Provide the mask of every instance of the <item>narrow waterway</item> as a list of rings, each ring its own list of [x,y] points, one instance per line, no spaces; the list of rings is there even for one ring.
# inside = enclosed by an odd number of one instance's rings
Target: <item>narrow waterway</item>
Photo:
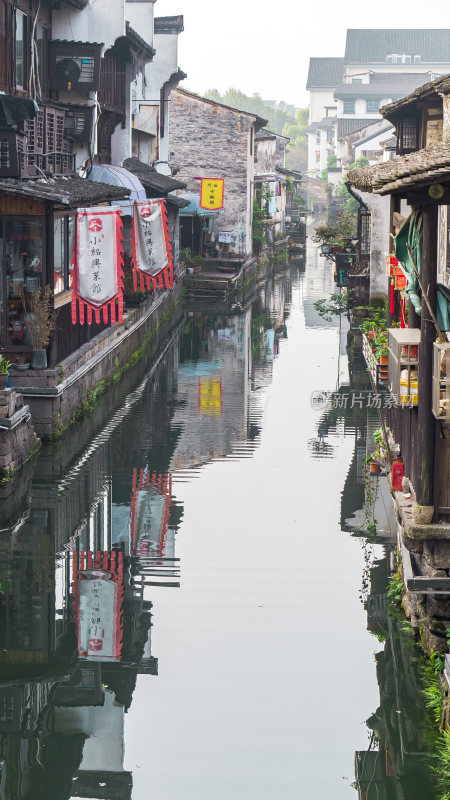
[[[397,638],[383,603],[390,561],[389,545],[370,544],[365,537],[364,478],[367,432],[378,424],[362,400],[328,416],[311,396],[349,389],[345,323],[325,323],[314,310],[313,301],[334,291],[330,265],[311,246],[306,258],[282,267],[238,314],[187,311],[182,326],[156,368],[140,365],[77,432],[69,432],[59,444],[46,447],[21,478],[13,496],[6,486],[1,497],[0,800],[66,800],[77,797],[108,800],[207,800],[274,800],[368,797],[431,798],[420,742],[397,730],[391,736],[389,770],[376,753],[394,714],[412,714],[396,664],[408,656],[391,654]],[[381,480],[376,487],[376,513],[385,542],[393,541],[387,491]],[[401,692],[379,687],[380,675],[394,686],[401,681]],[[391,702],[383,724],[380,695]]]

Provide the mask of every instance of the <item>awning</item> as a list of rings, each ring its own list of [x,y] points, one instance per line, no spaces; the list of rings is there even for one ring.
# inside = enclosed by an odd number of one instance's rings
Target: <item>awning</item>
[[[188,205],[184,208],[180,210],[180,216],[209,216],[222,213],[222,210],[216,210],[212,211],[208,209],[204,209],[200,207],[200,193],[182,193],[176,196],[188,201]]]
[[[124,215],[132,215],[132,201],[141,201],[147,199],[146,191],[139,179],[125,168],[99,164],[101,165],[93,165],[89,174],[88,179],[92,181],[122,187],[130,190],[129,201],[112,201],[112,205],[119,206]]]

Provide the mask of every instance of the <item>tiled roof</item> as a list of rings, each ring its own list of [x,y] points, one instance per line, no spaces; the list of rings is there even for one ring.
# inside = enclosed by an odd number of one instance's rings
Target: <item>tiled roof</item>
[[[318,129],[324,130],[333,128],[336,123],[337,119],[338,118],[329,116],[324,118],[319,122],[314,122],[306,129],[306,133],[314,133]]]
[[[123,167],[136,176],[145,188],[148,188],[157,192],[163,194],[180,189],[186,188],[186,183],[177,180],[169,176],[164,175],[158,172],[152,167],[134,157],[125,159],[123,163]]]
[[[429,80],[429,74],[413,73],[407,76],[399,76],[386,74],[382,81],[380,75],[376,75],[378,80],[374,81],[375,74],[373,75],[369,84],[343,84],[336,89],[334,96],[337,98],[356,97],[367,98],[373,97],[386,98],[402,97],[406,94],[421,86]],[[409,80],[397,80],[398,77],[407,78]]]
[[[373,191],[383,194],[387,194],[398,189],[413,188],[419,184],[427,184],[450,181],[450,143],[441,143],[404,156],[366,168],[348,171],[347,180],[358,189],[364,191]]]
[[[47,201],[72,207],[86,207],[104,201],[116,200],[128,197],[130,193],[129,189],[84,179],[77,176],[71,176],[23,181],[14,178],[0,180],[0,193],[5,193]]]
[[[392,118],[402,109],[418,101],[429,97],[436,96],[436,100],[440,94],[446,94],[450,93],[450,73],[438,78],[433,81],[420,86],[410,93],[397,101],[385,106],[380,109],[380,113],[387,118]]]
[[[309,70],[306,89],[335,89],[341,82],[344,70],[344,58],[327,57],[329,58],[311,58],[309,64]]]
[[[363,119],[357,118],[338,118],[337,137],[340,138],[370,125],[374,121],[367,118]]]
[[[184,20],[183,15],[174,16],[156,17],[154,19],[154,34],[178,34],[184,31]]]
[[[420,55],[422,63],[438,64],[439,63],[450,63],[450,29],[348,29],[347,33],[345,64],[365,64],[386,63],[386,56],[392,54],[401,54]]]

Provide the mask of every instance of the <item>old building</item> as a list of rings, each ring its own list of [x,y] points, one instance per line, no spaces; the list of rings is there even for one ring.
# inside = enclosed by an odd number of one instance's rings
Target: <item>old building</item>
[[[308,132],[308,171],[318,173],[327,167],[327,157],[335,154],[339,165],[346,167],[350,162],[346,150],[341,143],[343,138],[367,126],[369,120],[380,120],[379,108],[404,96],[417,87],[450,70],[450,30],[446,29],[348,29],[344,58],[311,58],[307,87],[310,93],[310,116]]]
[[[132,200],[167,196],[185,185],[171,178],[168,147],[169,91],[184,76],[177,64],[177,39],[183,28],[182,16],[154,19],[154,2],[116,4],[103,0],[95,4],[64,2],[53,8],[50,3],[0,3],[4,45],[0,53],[0,149],[0,219],[3,254],[0,291],[4,301],[0,314],[0,351],[23,370],[11,369],[12,386],[19,388],[30,408],[39,435],[49,435],[72,420],[79,405],[101,380],[110,380],[116,365],[138,348],[144,331],[148,328],[157,296],[133,298],[130,262]],[[120,203],[124,232],[125,264],[125,293],[134,309],[121,328],[107,313],[91,322],[72,322],[72,257],[77,209]],[[34,318],[31,309],[34,294],[48,285],[52,288],[51,305],[57,313],[47,353],[48,368],[25,371],[32,351],[30,328]],[[167,199],[172,248],[178,256],[178,212],[183,200]],[[173,306],[169,288],[158,294],[158,305]],[[158,39],[159,53],[155,61],[154,36]],[[133,157],[131,171],[122,164]],[[143,184],[138,178],[147,169]]]
[[[389,329],[389,388],[394,401],[388,415],[388,424],[398,444],[416,507],[399,492],[395,494],[402,535],[398,544],[402,550],[405,581],[409,591],[413,621],[421,626],[426,647],[446,651],[445,626],[449,626],[447,597],[450,592],[450,512],[448,468],[450,456],[449,422],[450,416],[448,365],[450,323],[448,249],[450,189],[450,170],[448,164],[450,128],[450,77],[444,76],[421,87],[408,96],[382,109],[383,116],[396,126],[398,158],[370,167],[349,172],[348,179],[359,191],[390,199],[390,218],[384,232],[386,243],[390,232],[395,234],[395,254],[407,284],[408,312],[407,327]],[[399,299],[397,291],[389,305],[389,321],[399,320]],[[442,597],[433,597],[433,590],[438,591]]]
[[[186,182],[191,201],[191,207],[186,209],[189,217],[182,216],[181,242],[183,247],[188,247],[195,253],[206,254],[210,250],[245,257],[252,253],[252,216],[255,175],[254,160],[256,135],[267,122],[257,116],[193,94],[176,88],[171,94],[170,111],[171,115],[170,136],[170,150],[173,154],[173,163],[179,170],[177,177]],[[199,180],[203,177],[224,178],[224,206],[222,211],[213,215],[199,207]]]

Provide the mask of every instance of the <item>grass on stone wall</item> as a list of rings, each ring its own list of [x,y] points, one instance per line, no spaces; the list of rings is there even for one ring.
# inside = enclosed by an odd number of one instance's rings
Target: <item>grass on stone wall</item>
[[[84,399],[79,402],[74,414],[66,424],[60,423],[56,425],[52,438],[54,440],[59,440],[67,429],[73,425],[80,422],[94,411],[103,397],[111,386],[119,383],[126,372],[134,366],[144,355],[163,324],[169,320],[181,299],[176,302],[170,304],[168,308],[162,313],[159,322],[148,330],[139,347],[131,355],[127,362],[120,366],[119,358],[117,356],[114,362],[115,369],[110,378],[100,380],[94,388],[90,390]],[[60,411],[55,417],[61,417]]]

